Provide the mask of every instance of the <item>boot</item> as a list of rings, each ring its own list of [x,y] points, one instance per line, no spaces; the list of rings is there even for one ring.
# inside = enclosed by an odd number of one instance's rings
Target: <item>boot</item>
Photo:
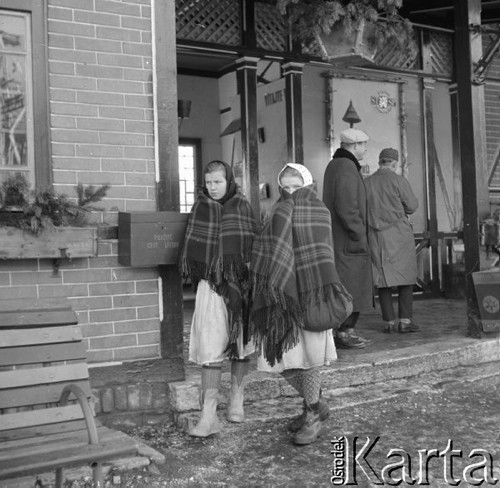
[[[315,442],[321,434],[322,426],[322,422],[320,418],[319,407],[319,400],[317,403],[306,407],[306,412],[305,421],[301,428],[293,437],[293,443],[297,445],[306,445]]]
[[[306,421],[306,413],[307,409],[305,401],[303,403],[303,410],[302,414],[294,418],[288,425],[288,430],[294,433],[299,431]],[[319,416],[321,421],[328,419],[330,410],[326,401],[322,396],[321,392],[320,390],[319,409]]]
[[[188,434],[195,437],[205,437],[220,432],[221,429],[217,413],[218,393],[221,374],[221,368],[202,367],[202,384],[203,394],[202,399],[203,403],[201,416],[198,423]]]
[[[244,422],[244,411],[243,407],[244,397],[244,381],[247,371],[247,361],[232,361],[231,368],[231,386],[229,394],[227,409],[227,420],[231,422],[240,423]]]

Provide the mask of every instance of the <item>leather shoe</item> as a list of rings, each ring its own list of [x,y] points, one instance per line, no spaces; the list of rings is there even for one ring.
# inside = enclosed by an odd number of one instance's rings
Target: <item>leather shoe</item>
[[[364,343],[366,345],[372,344],[373,341],[370,339],[365,338],[361,336],[354,332],[349,332],[349,329],[348,331],[348,336],[355,340],[356,341]]]
[[[388,321],[390,322],[386,322],[386,325],[384,329],[384,332],[389,334],[398,332],[398,324],[394,321]]]
[[[400,322],[398,327],[399,333],[413,333],[420,332],[420,328],[417,324],[412,321],[408,323],[406,323]]]
[[[338,349],[360,349],[366,347],[366,343],[358,340],[351,336],[345,333],[341,334],[337,334],[335,338],[335,344]]]

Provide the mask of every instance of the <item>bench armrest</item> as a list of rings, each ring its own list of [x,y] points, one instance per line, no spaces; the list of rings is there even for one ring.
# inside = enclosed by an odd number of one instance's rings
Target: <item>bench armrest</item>
[[[70,394],[74,394],[82,410],[88,433],[89,439],[89,444],[97,444],[99,443],[97,430],[92,409],[84,392],[77,384],[67,384],[64,388],[61,394],[60,400],[59,402],[61,406],[65,406],[67,404]]]

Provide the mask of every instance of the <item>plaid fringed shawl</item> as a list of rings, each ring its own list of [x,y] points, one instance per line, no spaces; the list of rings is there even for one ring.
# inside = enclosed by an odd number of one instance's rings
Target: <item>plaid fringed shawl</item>
[[[240,330],[244,331],[243,343],[249,343],[248,325],[250,290],[248,269],[246,263],[250,262],[253,239],[256,232],[256,223],[249,203],[238,188],[234,195],[221,204],[208,196],[203,190],[199,191],[197,200],[193,207],[189,217],[180,262],[181,276],[190,278],[195,291],[200,280],[207,280],[211,288],[224,298],[228,311],[230,328],[229,333],[229,344],[226,350],[231,358],[237,358],[237,340]]]
[[[270,218],[254,243],[250,269],[253,288],[253,302],[251,314],[251,332],[262,347],[263,353],[271,366],[282,359],[283,353],[294,347],[299,341],[298,331],[303,327],[304,314],[310,304],[323,300],[327,302],[338,294],[343,294],[350,301],[350,296],[339,280],[334,261],[331,221],[330,213],[310,187],[303,187],[291,194],[281,190],[282,197],[274,207]]]

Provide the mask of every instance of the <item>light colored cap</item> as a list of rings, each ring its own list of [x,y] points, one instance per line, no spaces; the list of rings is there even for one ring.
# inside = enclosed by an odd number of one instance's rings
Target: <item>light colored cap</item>
[[[340,140],[342,143],[353,144],[358,143],[365,142],[369,140],[369,136],[362,131],[357,129],[350,128],[345,130],[340,133]]]
[[[280,172],[278,176],[278,182],[279,186],[281,186],[280,179],[281,174],[284,170],[286,167],[290,167],[298,171],[300,174],[303,180],[304,184],[304,186],[311,185],[313,182],[313,178],[310,172],[305,166],[301,164],[291,163],[287,163]]]

